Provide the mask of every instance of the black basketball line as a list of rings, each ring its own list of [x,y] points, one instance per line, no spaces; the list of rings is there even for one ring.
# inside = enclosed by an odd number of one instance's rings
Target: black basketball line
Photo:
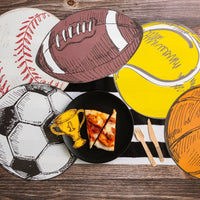
[[[178,143],[183,139],[189,135],[194,133],[198,130],[200,130],[200,126],[199,126],[197,127],[196,127],[192,129],[189,129],[191,130],[187,132],[182,135],[177,139],[170,145],[169,146],[172,151]]]

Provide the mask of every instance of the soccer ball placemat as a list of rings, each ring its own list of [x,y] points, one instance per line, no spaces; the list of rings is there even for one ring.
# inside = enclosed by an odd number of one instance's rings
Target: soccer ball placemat
[[[31,180],[43,180],[52,178],[62,173],[74,163],[75,159],[66,148],[61,136],[57,136],[52,133],[49,128],[49,125],[55,117],[57,115],[63,112],[67,105],[71,102],[71,98],[63,91],[47,84],[31,83],[33,84],[27,84],[20,86],[14,88],[5,94],[0,100],[0,164],[9,172],[21,178]]]

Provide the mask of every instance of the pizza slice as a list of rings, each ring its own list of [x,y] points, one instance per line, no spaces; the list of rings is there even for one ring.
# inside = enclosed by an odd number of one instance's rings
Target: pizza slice
[[[95,110],[85,110],[85,114],[87,127],[87,132],[89,140],[89,146],[91,149],[93,145],[99,135],[99,134],[103,128],[107,120],[108,120],[109,114],[105,113]]]
[[[116,127],[116,121],[117,113],[115,109],[114,109],[112,114],[108,120],[105,126],[98,137],[98,138],[94,144],[95,147],[108,151],[114,151],[115,147],[115,143]]]

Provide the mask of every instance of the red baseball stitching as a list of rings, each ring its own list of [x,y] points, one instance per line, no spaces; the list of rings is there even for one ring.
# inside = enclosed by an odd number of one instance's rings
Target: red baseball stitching
[[[1,73],[0,78],[0,93],[3,95],[8,92],[10,85],[7,84],[8,80],[4,80],[5,74],[2,74],[3,67],[1,65],[0,70],[0,75]],[[1,60],[0,62],[1,64]]]
[[[29,79],[29,83],[32,83],[33,81],[43,83],[47,83],[51,85],[54,85],[61,88],[63,84],[61,83],[59,87],[60,82],[55,82],[54,84],[54,79],[49,82],[42,80],[42,78],[36,71],[35,73],[35,68],[30,66],[30,63],[33,63],[33,59],[31,53],[31,49],[28,47],[31,45],[32,37],[34,33],[34,31],[41,21],[46,19],[46,18],[51,16],[49,14],[44,12],[44,13],[37,14],[28,18],[29,19],[23,22],[22,21],[22,26],[19,30],[20,33],[16,36],[18,40],[16,41],[17,46],[14,50],[17,52],[13,55],[17,57],[17,59],[14,63],[19,63],[17,67],[18,68],[22,68],[22,70],[20,74],[24,76],[23,77],[22,81]]]

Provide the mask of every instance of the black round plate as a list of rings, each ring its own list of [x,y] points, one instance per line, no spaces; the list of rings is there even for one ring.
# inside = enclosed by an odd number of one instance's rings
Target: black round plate
[[[116,109],[117,113],[116,133],[116,137],[115,150],[111,152],[99,149],[94,146],[90,150],[89,147],[88,137],[87,135],[86,120],[81,129],[81,136],[87,140],[86,144],[80,148],[76,149],[72,148],[74,143],[70,136],[66,135],[63,136],[64,142],[68,148],[76,157],[88,162],[95,163],[102,163],[110,161],[116,158],[120,155],[126,150],[130,143],[133,135],[133,119],[129,109],[124,102],[117,97],[109,93],[97,91],[85,93],[81,95],[76,98],[67,106],[66,110],[77,108],[75,109],[93,109],[110,114],[112,114],[113,109]],[[81,116],[80,119],[81,121]]]

